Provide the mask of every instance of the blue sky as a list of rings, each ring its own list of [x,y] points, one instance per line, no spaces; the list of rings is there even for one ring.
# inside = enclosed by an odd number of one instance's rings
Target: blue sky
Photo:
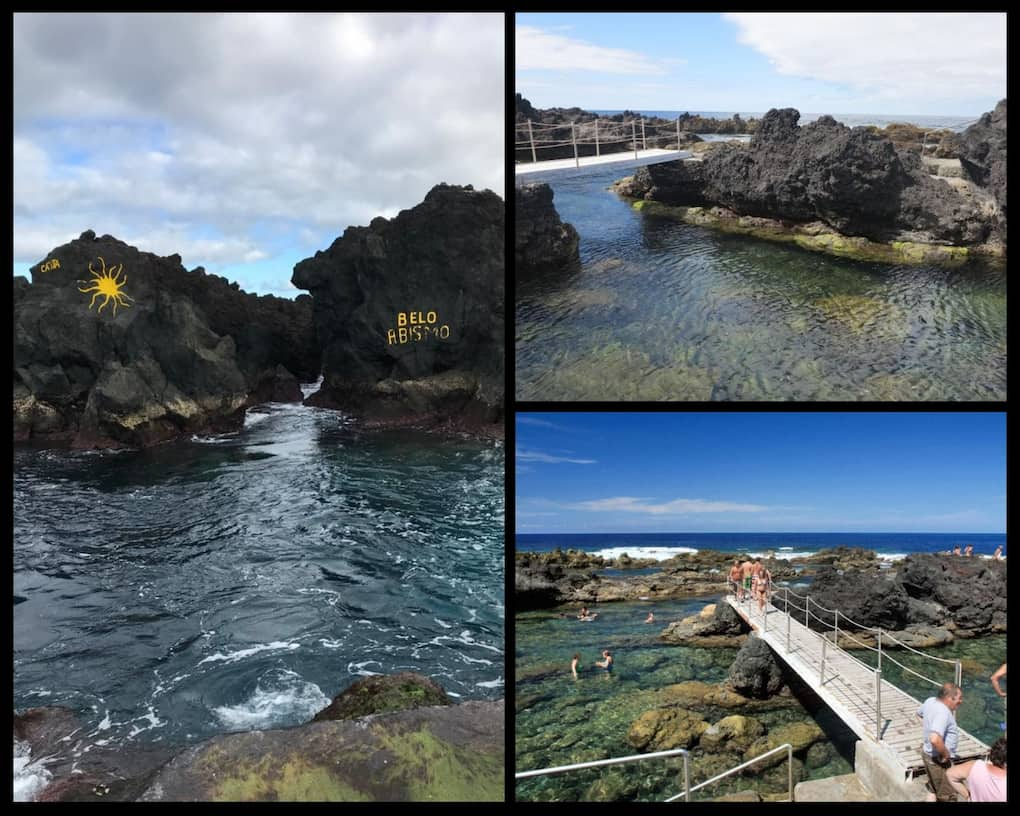
[[[1005,532],[1005,413],[806,413],[525,413],[516,415],[516,532],[970,532]]]
[[[18,13],[14,15],[14,274],[24,274],[51,250],[90,229],[159,255],[180,254],[187,269],[199,266],[238,282],[247,291],[297,296],[289,281],[296,262],[328,247],[346,228],[413,207],[438,183],[468,184],[504,195],[505,27],[503,14]]]
[[[670,14],[522,13],[516,15],[516,88],[537,107],[578,106],[588,109],[695,110],[761,112],[773,107],[796,107],[803,113],[911,114],[973,117],[991,109],[1006,93],[1006,14],[858,13],[674,13]]]

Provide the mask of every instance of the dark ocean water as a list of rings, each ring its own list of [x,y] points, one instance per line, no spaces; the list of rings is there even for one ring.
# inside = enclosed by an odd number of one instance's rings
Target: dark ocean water
[[[687,224],[665,215],[638,212],[608,188],[615,181],[632,174],[645,160],[518,175],[517,183],[546,182],[553,188],[557,212],[580,233],[580,269],[567,275],[551,274],[518,281],[515,300],[516,397],[521,400],[786,401],[938,401],[1006,399],[1006,264],[972,261],[959,267],[867,263],[810,251],[799,247]]]
[[[751,554],[774,551],[778,557],[789,557],[817,552],[822,549],[839,546],[858,547],[872,550],[885,559],[902,557],[911,553],[947,552],[958,545],[963,548],[971,543],[975,556],[991,556],[1000,544],[1006,554],[1006,534],[858,533],[623,533],[619,534],[516,534],[517,551],[549,552],[557,548],[620,554],[625,551],[632,557],[655,557],[666,558],[679,553],[706,550]]]
[[[99,453],[17,447],[14,460],[14,707],[65,705],[81,717],[84,739],[103,745],[185,744],[228,731],[290,726],[305,722],[359,676],[410,670],[432,677],[457,699],[496,699],[504,696],[504,488],[502,443],[441,440],[408,432],[361,433],[336,412],[291,405],[270,405],[252,409],[242,432],[147,450]]]

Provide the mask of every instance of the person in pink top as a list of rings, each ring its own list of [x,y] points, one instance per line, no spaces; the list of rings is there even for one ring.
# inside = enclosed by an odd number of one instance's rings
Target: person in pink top
[[[965,796],[972,802],[1007,802],[1007,762],[1006,753],[1007,741],[1006,737],[1001,737],[991,747],[987,760],[977,760],[955,766],[946,774],[955,788],[961,789],[960,780],[966,780],[967,795],[961,791],[961,796]]]

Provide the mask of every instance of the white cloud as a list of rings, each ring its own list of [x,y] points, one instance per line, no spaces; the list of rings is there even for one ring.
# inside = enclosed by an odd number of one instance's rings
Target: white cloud
[[[729,13],[724,16],[738,26],[740,42],[751,46],[770,59],[779,73],[840,84],[871,94],[875,100],[900,101],[903,113],[915,112],[934,99],[959,106],[977,99],[998,99],[1006,95],[1006,14],[990,13]]]
[[[543,69],[585,71],[616,74],[662,74],[667,72],[663,66],[639,53],[623,49],[607,48],[556,34],[530,26],[517,26],[515,30],[515,69],[520,70],[539,70]]]
[[[16,261],[35,262],[50,249],[89,228],[125,239],[155,235],[192,240],[191,249],[211,254],[191,256],[191,264],[241,263],[277,255],[286,245],[307,248],[309,235],[329,234],[321,249],[348,227],[416,205],[436,183],[469,184],[504,194],[504,18],[502,14],[18,14],[14,16],[15,226]],[[143,251],[187,253],[188,246],[138,245]],[[181,225],[180,231],[162,229],[168,219]]]
[[[767,506],[720,501],[708,501],[701,499],[690,499],[678,498],[668,502],[655,504],[646,498],[626,497],[616,497],[603,499],[586,501],[567,505],[568,509],[602,512],[631,512],[658,515],[681,515],[703,513],[748,512],[759,512],[769,510]]]
[[[563,463],[582,464],[595,464],[598,460],[557,456],[538,451],[526,450],[519,447],[516,452],[516,461],[522,462]]]

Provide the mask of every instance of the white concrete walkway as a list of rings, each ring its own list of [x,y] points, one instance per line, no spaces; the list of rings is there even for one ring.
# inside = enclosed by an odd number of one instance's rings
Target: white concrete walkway
[[[572,169],[594,165],[635,161],[635,155],[633,151],[627,151],[598,156],[579,157],[576,164],[573,158],[542,161],[535,163],[518,163],[515,167],[515,176],[550,170]],[[682,151],[658,149],[637,150],[637,159],[670,157],[668,158],[682,158],[689,155],[689,151]]]

